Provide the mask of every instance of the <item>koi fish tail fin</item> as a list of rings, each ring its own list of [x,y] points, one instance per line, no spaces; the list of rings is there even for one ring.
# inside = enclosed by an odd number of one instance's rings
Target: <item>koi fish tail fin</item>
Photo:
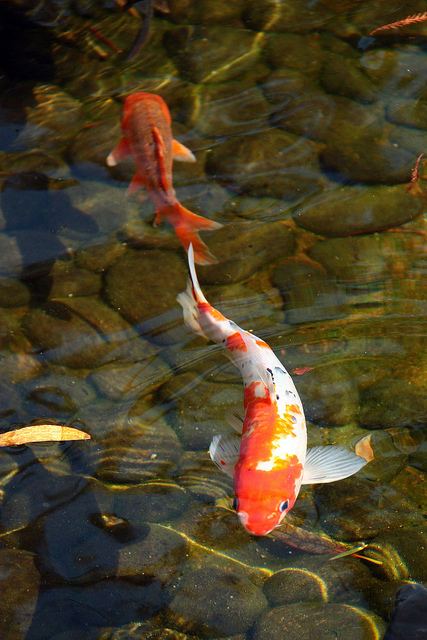
[[[198,303],[208,303],[200,287],[195,269],[194,258],[194,253],[192,244],[190,243],[188,250],[189,277],[186,290],[182,292],[177,296],[177,300],[183,309],[184,321],[185,323],[191,330],[205,338],[207,338],[200,325],[199,318]]]
[[[178,201],[172,205],[170,205],[157,212],[157,220],[165,218],[174,226],[176,234],[183,246],[188,250],[190,244],[192,244],[194,249],[195,261],[199,264],[205,265],[217,263],[215,256],[209,250],[207,246],[202,240],[199,235],[199,231],[220,229],[223,225],[196,214],[183,207]]]

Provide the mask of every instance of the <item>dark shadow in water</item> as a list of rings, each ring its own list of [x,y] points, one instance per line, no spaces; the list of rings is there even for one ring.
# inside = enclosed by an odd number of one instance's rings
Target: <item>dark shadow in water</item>
[[[15,241],[21,257],[22,269],[19,277],[30,288],[32,305],[38,306],[48,299],[52,282],[51,271],[56,258],[67,256],[67,248],[58,236],[60,232],[65,233],[69,230],[88,235],[95,235],[98,231],[98,226],[94,220],[74,207],[65,190],[50,190],[50,179],[44,174],[33,171],[19,173],[9,176],[3,184],[0,202],[6,225],[4,232]]]

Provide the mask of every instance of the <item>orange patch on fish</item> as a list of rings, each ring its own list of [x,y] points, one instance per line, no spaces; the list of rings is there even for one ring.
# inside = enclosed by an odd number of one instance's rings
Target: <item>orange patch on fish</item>
[[[301,410],[299,406],[294,404],[290,405],[286,405],[286,412],[296,413],[297,414],[301,414]]]
[[[210,314],[213,318],[217,320],[222,321],[226,319],[223,315],[223,314],[206,302],[198,302],[197,306],[200,312]]]
[[[235,332],[230,336],[226,340],[226,346],[228,350],[233,351],[238,350],[243,351],[247,351],[247,346],[242,336],[239,332]]]
[[[270,348],[268,344],[264,341],[260,339],[257,339],[256,342],[257,345],[264,348]]]

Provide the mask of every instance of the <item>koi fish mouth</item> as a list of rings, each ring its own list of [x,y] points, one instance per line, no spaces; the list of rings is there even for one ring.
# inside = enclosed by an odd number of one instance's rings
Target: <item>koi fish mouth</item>
[[[237,514],[241,523],[247,532],[255,536],[264,536],[270,533],[276,526],[268,527],[264,525],[254,525],[249,522],[249,517],[247,512],[241,511]]]

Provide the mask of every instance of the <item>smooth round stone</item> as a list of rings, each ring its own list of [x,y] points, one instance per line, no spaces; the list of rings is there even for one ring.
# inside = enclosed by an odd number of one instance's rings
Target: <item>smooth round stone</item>
[[[34,558],[33,554],[23,550],[13,549],[0,549],[0,586],[2,597],[0,623],[0,636],[5,640],[23,640],[27,635],[36,607],[40,581],[40,576],[34,564]]]
[[[146,357],[136,363],[112,363],[94,370],[90,377],[90,379],[98,390],[106,397],[115,400],[144,397],[156,391],[171,375],[171,371],[169,367],[160,355],[150,355],[151,351],[155,349],[147,342],[144,346],[147,353]]]
[[[384,630],[384,623],[378,616],[365,610],[343,604],[297,603],[274,608],[262,616],[255,627],[253,636],[254,640],[278,640],[285,637],[289,640],[311,640],[314,636],[319,640],[329,640],[333,638],[337,640],[376,640]]]
[[[199,449],[208,450],[213,434],[223,431],[223,427],[228,415],[233,415],[237,408],[241,406],[243,394],[241,385],[233,385],[216,382],[194,379],[194,374],[184,373],[170,379],[159,391],[159,399],[174,404],[167,414],[167,419],[186,448],[195,450]]]
[[[151,584],[143,585],[132,584],[124,580],[105,580],[97,583],[79,586],[69,586],[50,588],[44,590],[40,597],[31,630],[31,639],[36,640],[45,640],[47,629],[51,640],[97,640],[102,629],[108,626],[115,627],[128,624],[136,620],[150,617],[160,610],[164,602],[164,598],[160,583],[156,581]]]
[[[26,285],[20,281],[13,278],[0,278],[0,307],[4,308],[25,306],[28,305],[30,298],[30,292]]]
[[[286,568],[273,574],[264,584],[264,592],[270,603],[274,606],[290,604],[300,602],[336,602],[364,604],[366,597],[376,585],[376,581],[372,576],[367,566],[353,558],[342,558],[334,560],[320,556],[304,556]]]
[[[390,78],[393,77],[393,88],[399,99],[411,97],[417,99],[425,99],[425,81],[423,59],[418,47],[408,45],[397,48],[372,48],[365,51],[360,58],[361,67],[377,86],[377,90],[382,90],[388,93],[390,85]]]
[[[427,101],[402,99],[400,100],[392,100],[387,106],[386,112],[388,119],[396,124],[424,129],[427,129]]]
[[[192,0],[169,0],[168,4],[169,6],[168,18],[174,22],[188,24],[206,24],[210,25],[218,23],[222,25],[241,25],[240,17],[245,4],[245,0],[236,0],[231,3],[223,1],[213,0],[205,0],[201,4],[192,2]]]
[[[286,323],[296,324],[315,321],[328,320],[344,316],[347,310],[346,299],[343,289],[326,275],[323,269],[306,260],[297,257],[285,259],[279,263],[272,273],[272,282],[278,288],[283,299]]]
[[[163,584],[168,583],[178,575],[188,556],[188,544],[184,537],[170,529],[152,524],[147,534],[141,539],[127,545],[119,551],[117,573],[118,577],[140,583],[145,583],[155,580]]]
[[[255,86],[243,87],[240,83],[232,82],[222,84],[206,85],[201,88],[199,114],[195,122],[196,129],[205,136],[218,137],[228,135],[245,134],[248,130],[252,132],[269,129],[268,118],[272,110],[272,106],[268,104],[262,93],[261,89]]]
[[[232,548],[236,554],[240,549],[239,558],[243,553],[243,561],[248,564],[248,534],[242,526],[235,512],[231,508],[233,491],[231,489],[227,500],[221,501],[229,504],[228,508],[221,508],[214,504],[201,505],[199,502],[195,502],[177,524],[177,528],[197,543],[214,550],[218,552],[224,550],[227,554]],[[260,558],[256,553],[249,557],[249,565]]]
[[[100,275],[92,271],[77,267],[74,262],[63,260],[57,260],[54,264],[52,269],[49,274],[45,279],[46,283],[46,288],[49,292],[50,298],[60,298],[80,296],[96,295],[101,290],[102,284]],[[43,286],[43,278],[38,284],[38,286]]]
[[[361,394],[360,423],[371,429],[393,427],[410,427],[415,428],[424,426],[427,407],[427,401],[425,376],[420,375],[424,369],[424,363],[411,367],[399,366],[389,373],[396,374],[391,377],[365,389]]]
[[[384,255],[382,237],[377,234],[374,235],[327,239],[316,243],[309,251],[310,256],[324,266],[327,273],[334,276],[338,282],[350,287],[381,282],[387,277],[388,273],[387,257]]]
[[[234,137],[227,140],[222,144],[214,147],[207,160],[206,169],[209,175],[232,190],[254,196],[270,196],[287,200],[292,202],[319,191],[323,180],[319,167],[317,149],[314,143],[277,129],[271,129],[242,137]]]
[[[374,84],[360,67],[357,60],[344,57],[338,54],[328,53],[320,74],[320,83],[329,94],[340,95],[364,103],[371,103],[375,101],[377,92]]]
[[[58,258],[64,255],[66,251],[64,246],[60,240],[53,234],[48,232],[33,230],[31,231],[22,230],[16,231],[12,235],[0,234],[0,275],[7,277],[21,276],[23,274],[27,276],[35,277],[49,272],[53,261]]]
[[[44,356],[52,362],[74,368],[85,368],[96,367],[121,357],[131,356],[129,342],[131,337],[136,339],[136,335],[126,321],[115,311],[98,299],[90,296],[51,301],[39,308],[31,310],[26,316],[23,321],[24,330],[32,343],[44,352]],[[123,339],[125,334],[129,336],[126,344]]]
[[[136,622],[118,629],[106,629],[102,630],[99,636],[95,640],[197,640],[196,636],[190,636],[187,634],[179,632],[173,629],[157,626],[152,622]]]
[[[376,560],[381,564],[370,564],[371,569],[379,578],[389,580],[414,580],[422,582],[427,581],[427,560],[423,550],[427,543],[427,535],[420,521],[417,527],[402,526],[402,519],[399,524],[382,533],[369,543],[363,554]],[[417,505],[412,505],[414,511]]]
[[[98,504],[103,512],[113,514],[118,518],[128,521],[134,526],[141,526],[145,522],[161,522],[174,519],[183,514],[189,501],[189,495],[183,488],[172,482],[153,481],[127,487],[112,486],[99,484],[95,489]]]
[[[340,481],[316,486],[314,491],[315,499],[322,525],[326,532],[338,540],[351,541],[369,540],[391,529],[401,526],[403,520],[408,521],[408,513],[412,523],[420,525],[421,521],[421,516],[414,501],[386,483],[381,486],[381,491],[374,493],[375,483],[357,475]]]
[[[374,455],[374,459],[364,471],[364,476],[372,480],[386,482],[391,480],[397,476],[406,466],[408,459],[408,453],[402,451],[394,441],[393,434],[386,431],[378,430],[371,434],[370,442]]]
[[[104,273],[126,250],[126,246],[124,243],[114,242],[103,242],[105,243],[90,245],[92,246],[82,248],[75,253],[75,264],[83,269],[92,271],[96,273]]]
[[[102,234],[110,234],[119,230],[128,218],[128,213],[132,203],[128,202],[125,190],[121,186],[104,184],[101,189],[97,180],[89,180],[87,171],[83,180],[76,186],[69,190],[69,195],[72,211],[69,216],[73,222],[68,224],[67,234],[71,236],[73,232],[79,239],[82,235],[85,239],[88,234],[96,242],[100,242],[96,236]],[[90,243],[82,241],[79,246]]]
[[[346,236],[358,233],[370,233],[401,225],[415,218],[423,212],[422,200],[407,192],[405,185],[391,186],[362,187],[354,186],[343,186],[310,199],[304,206],[296,210],[293,216],[297,224],[313,232],[329,236]]]
[[[209,456],[206,447],[206,451],[185,451],[180,460],[177,480],[180,485],[200,500],[210,502],[220,498],[226,498],[232,494],[233,486],[232,480],[215,466]]]
[[[321,70],[324,56],[319,39],[316,34],[300,35],[293,33],[287,33],[285,34],[268,34],[264,47],[264,54],[268,63],[273,67],[281,69],[285,67],[298,70],[306,76],[316,78]]]
[[[106,276],[106,286],[105,291],[110,304],[129,321],[133,324],[140,324],[139,329],[151,335],[156,335],[164,332],[173,317],[178,319],[179,315],[176,300],[176,295],[186,288],[187,275],[184,261],[171,252],[155,250],[137,250],[128,249],[109,269]]]
[[[167,32],[164,37],[164,43],[167,51],[184,79],[196,83],[208,83],[225,82],[240,77],[242,73],[251,69],[258,58],[259,50],[256,41],[256,35],[251,31],[242,29],[237,31],[233,27],[215,26],[208,26],[180,27]]]
[[[332,363],[331,364],[316,368],[297,378],[295,382],[303,403],[305,413],[309,420],[317,424],[330,425],[343,425],[354,421],[359,412],[359,394],[357,385],[346,366]]]
[[[241,574],[214,568],[207,568],[189,572],[185,575],[175,584],[172,592],[173,598],[167,610],[167,619],[171,621],[172,626],[185,632],[194,633],[204,638],[245,633],[266,607],[267,603],[261,589],[253,584],[248,578]]]
[[[93,401],[95,397],[95,392],[92,386],[85,380],[75,375],[71,371],[67,374],[48,374],[34,379],[25,384],[25,404],[27,411],[35,417],[46,417],[50,416],[59,420],[64,420],[71,417],[79,408]]]
[[[80,170],[87,169],[94,173],[95,176],[100,172],[95,170],[99,167],[103,176],[108,175],[108,169],[106,163],[106,158],[120,137],[120,106],[110,100],[108,105],[104,109],[100,109],[103,119],[88,123],[87,128],[83,127],[79,133],[75,136],[68,150],[68,156],[71,166]]]
[[[209,238],[209,247],[218,260],[218,264],[214,266],[198,266],[197,270],[201,283],[212,284],[228,284],[245,279],[257,272],[280,256],[289,255],[294,250],[294,236],[292,230],[280,221],[267,223],[250,223],[243,221],[229,224],[211,234]],[[246,257],[242,261],[242,256]]]
[[[54,85],[39,85],[34,86],[33,93],[33,98],[35,105],[26,108],[26,124],[18,139],[19,143],[29,147],[37,147],[43,149],[56,151],[74,137],[79,129],[82,113],[82,107],[80,103],[58,87]]]

